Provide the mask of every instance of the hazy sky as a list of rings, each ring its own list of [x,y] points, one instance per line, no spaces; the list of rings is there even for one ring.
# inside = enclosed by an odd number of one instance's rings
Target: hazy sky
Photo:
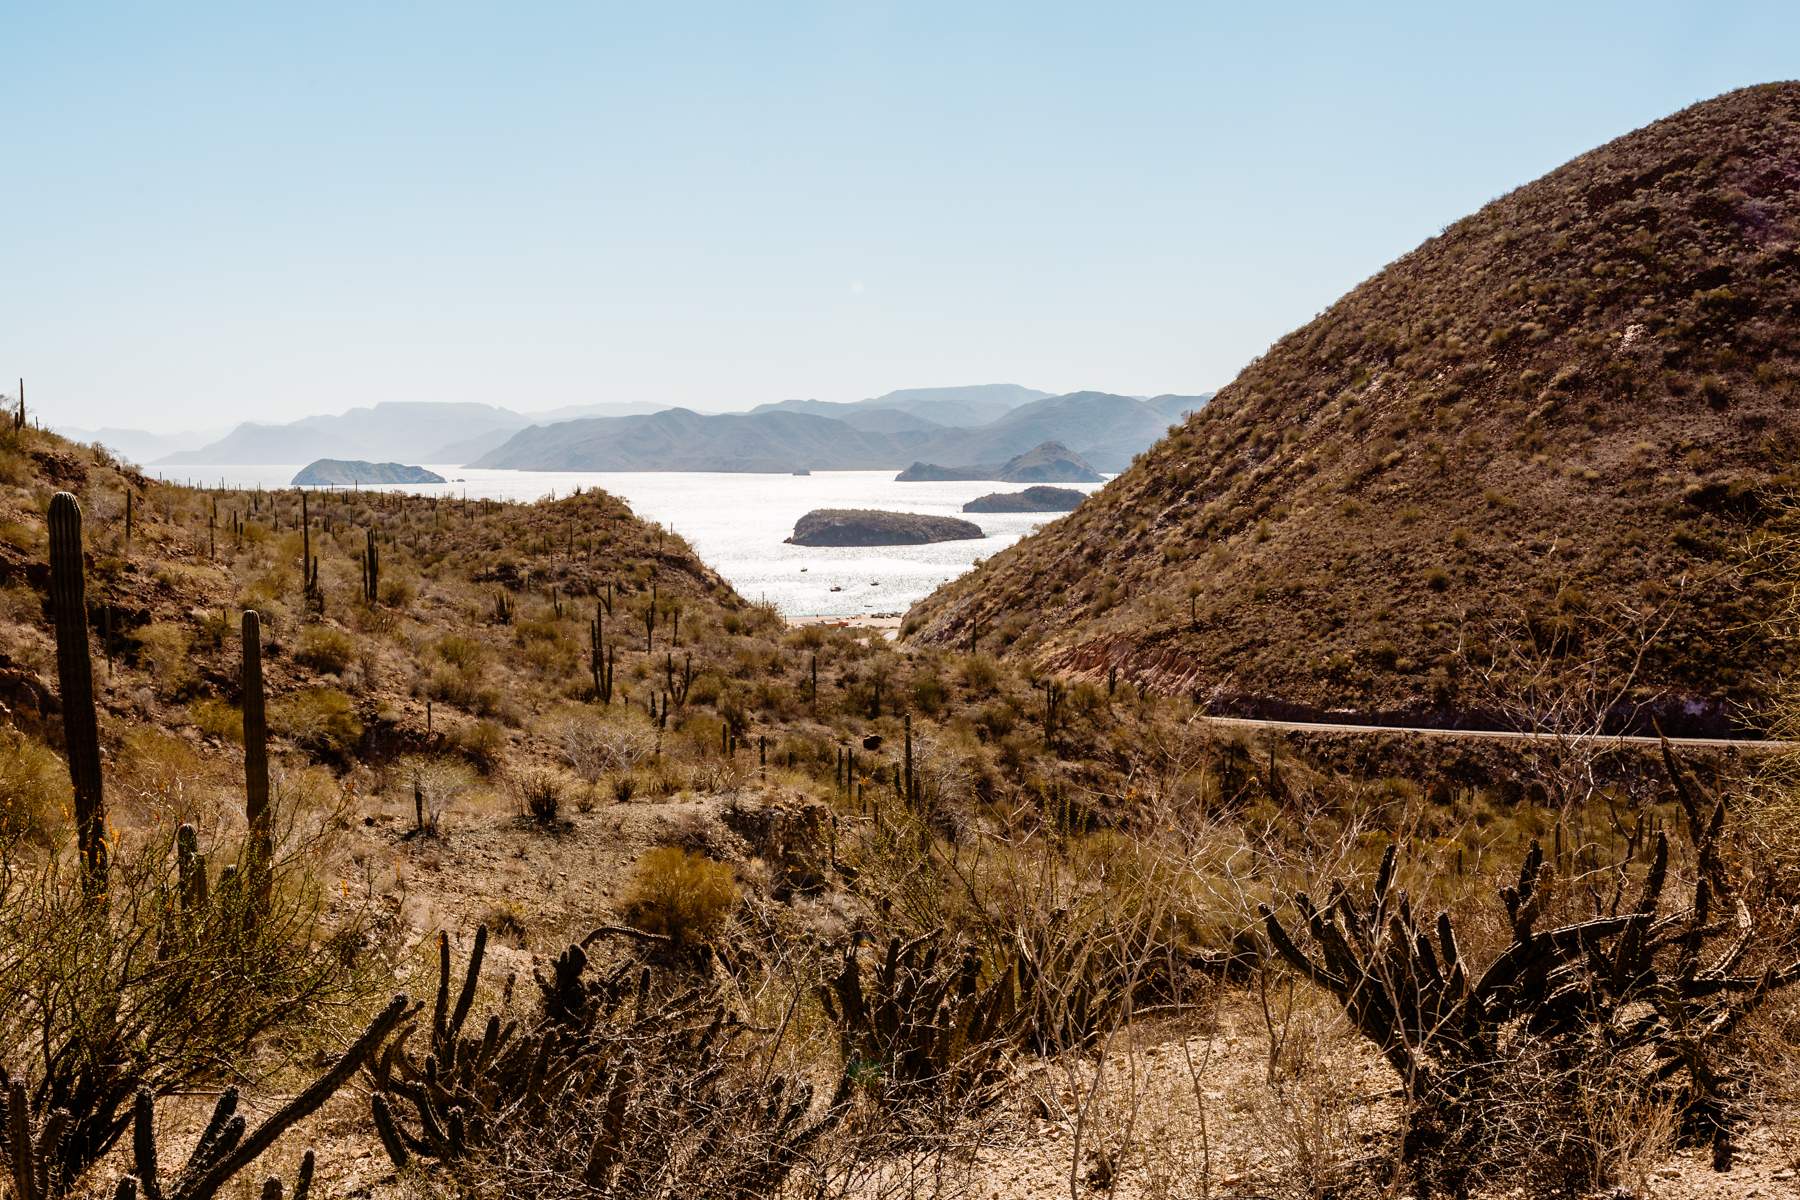
[[[481,399],[526,410],[625,399],[726,409],[795,395],[848,400],[898,387],[998,381],[1143,393],[1209,390],[1359,280],[1455,218],[1592,146],[1693,101],[1742,85],[1800,74],[1800,4],[1328,4],[932,3],[73,5],[0,1],[0,379],[24,375],[36,408],[54,423],[169,429],[288,418],[388,399]]]

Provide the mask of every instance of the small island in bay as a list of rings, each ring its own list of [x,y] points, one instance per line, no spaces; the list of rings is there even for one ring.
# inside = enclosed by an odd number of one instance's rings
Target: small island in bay
[[[335,486],[445,483],[445,478],[424,468],[392,462],[377,463],[355,460],[318,459],[301,469],[290,482],[295,486]]]
[[[984,464],[948,467],[926,462],[915,462],[896,476],[898,482],[984,480],[1021,483],[1072,482],[1100,482],[1103,478],[1084,458],[1061,443],[1052,441],[1040,444],[1002,464]]]
[[[1013,493],[992,493],[979,497],[964,504],[961,511],[977,513],[1017,513],[1068,512],[1074,510],[1084,498],[1084,493],[1074,489],[1039,485]]]
[[[986,535],[978,525],[960,518],[874,510],[820,509],[806,513],[796,524],[793,535],[785,541],[790,544],[819,547],[855,547],[921,544],[982,538]]]

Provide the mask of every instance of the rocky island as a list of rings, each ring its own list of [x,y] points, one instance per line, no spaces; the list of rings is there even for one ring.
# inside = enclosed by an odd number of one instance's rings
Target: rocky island
[[[1010,513],[1067,512],[1074,510],[1084,498],[1084,493],[1074,489],[1039,485],[1013,493],[992,493],[979,497],[964,504],[961,511],[979,513]]]
[[[1061,442],[1044,442],[1000,465],[985,464],[947,467],[932,463],[915,462],[895,477],[900,482],[981,480],[1021,483],[1071,482],[1100,482],[1104,478],[1084,459]]]
[[[424,468],[392,462],[378,463],[356,460],[318,459],[301,469],[290,482],[295,486],[335,486],[445,483],[445,478]]]
[[[978,525],[960,518],[874,510],[820,509],[805,514],[796,524],[793,536],[785,540],[790,544],[819,547],[856,547],[921,544],[982,538],[986,535]]]

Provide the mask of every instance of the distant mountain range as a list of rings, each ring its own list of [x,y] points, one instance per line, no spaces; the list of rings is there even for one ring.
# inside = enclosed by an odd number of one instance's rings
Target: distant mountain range
[[[1062,442],[1102,472],[1117,473],[1157,440],[1180,415],[1205,405],[1206,396],[1163,396],[1148,400],[1094,391],[1053,396],[1006,384],[963,389],[921,389],[850,404],[789,400],[743,413],[703,414],[680,408],[647,415],[568,421],[525,429],[467,465],[486,468],[618,471],[665,470],[774,472],[805,470],[898,468],[920,460],[951,467],[1003,462],[1047,442]],[[926,412],[960,417],[955,427],[930,418]],[[969,419],[997,409],[999,413],[980,422]]]
[[[855,428],[881,432],[896,432],[906,429],[978,426],[996,420],[1021,405],[1048,397],[1052,394],[1013,384],[991,384],[955,387],[902,389],[857,402],[825,402],[814,400],[789,400],[758,406],[750,411],[755,414],[771,411],[792,411],[841,420]]]
[[[112,427],[90,428],[57,425],[53,427],[55,432],[76,442],[103,445],[117,455],[136,463],[151,462],[183,449],[215,440],[223,434],[223,430],[154,433],[138,429]]]
[[[390,401],[284,423],[244,422],[226,433],[157,434],[118,428],[61,430],[74,439],[102,443],[129,460],[174,466],[269,465],[336,459],[552,470],[684,470],[776,472],[817,469],[899,469],[918,459],[953,467],[1003,462],[1045,442],[1062,442],[1103,472],[1119,472],[1173,423],[1204,404],[1209,395],[1142,398],[1090,391],[1056,395],[1010,383],[898,390],[852,403],[793,398],[742,412],[709,413],[630,402],[571,407],[530,414],[487,403]]]
[[[257,465],[302,462],[318,458],[344,458],[377,461],[396,460],[436,463],[463,463],[503,443],[511,435],[540,421],[652,411],[652,405],[626,403],[562,409],[533,417],[494,405],[452,402],[386,402],[333,415],[314,416],[283,424],[242,423],[222,438],[199,447],[170,453],[157,460],[161,465]]]

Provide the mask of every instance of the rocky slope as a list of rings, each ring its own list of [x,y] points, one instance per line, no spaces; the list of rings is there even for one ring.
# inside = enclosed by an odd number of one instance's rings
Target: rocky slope
[[[1800,439],[1800,83],[1744,89],[1692,107],[1593,151],[1452,225],[1277,343],[1210,403],[1073,514],[920,603],[908,619],[914,638],[966,642],[971,622],[1003,639],[1009,652],[1072,671],[1121,671],[1157,688],[1195,692],[1216,708],[1301,714],[1335,710],[1437,723],[1494,718],[1495,695],[1542,683],[1541,706],[1585,689],[1618,720],[1655,713],[1673,726],[1704,730],[1748,722],[1791,653],[1768,633],[1780,589],[1744,562],[1788,490]]]

